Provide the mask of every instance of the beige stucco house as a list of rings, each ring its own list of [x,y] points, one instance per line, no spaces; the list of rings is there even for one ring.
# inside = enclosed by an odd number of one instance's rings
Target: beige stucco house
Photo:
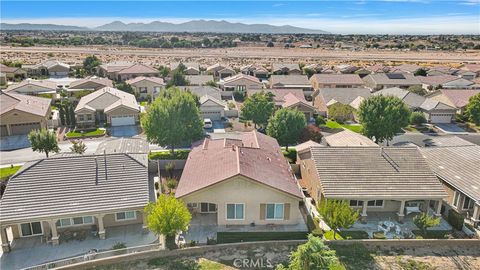
[[[135,93],[142,99],[146,99],[149,97],[153,100],[159,94],[161,90],[165,88],[165,83],[163,79],[158,77],[148,77],[140,76],[142,77],[137,77],[126,81],[127,84],[131,85]]]
[[[4,74],[6,80],[13,81],[13,80],[22,79],[26,78],[27,74],[27,73],[24,69],[16,67],[11,67],[1,64],[0,65],[0,73]]]
[[[3,252],[9,252],[19,238],[38,238],[38,243],[57,245],[83,234],[96,235],[101,239],[108,237],[109,228],[134,224],[144,224],[143,208],[150,201],[154,201],[149,192],[148,169],[146,153],[138,154],[115,153],[117,154],[85,155],[60,155],[45,159],[28,162],[11,178],[0,203],[1,232],[0,237]]]
[[[258,78],[253,76],[247,75],[241,73],[230,77],[228,77],[220,81],[219,84],[222,90],[227,91],[235,91],[246,92],[247,90],[254,89],[262,89],[263,85]]]
[[[70,71],[70,65],[57,60],[47,60],[45,61],[35,65],[24,65],[24,67],[27,71],[29,75],[36,76],[62,77],[67,77]]]
[[[276,140],[258,132],[252,131],[243,135],[238,139],[206,139],[192,149],[187,160],[185,167],[177,188],[175,196],[184,201],[193,213],[214,216],[215,224],[219,226],[238,225],[245,225],[247,230],[252,225],[258,226],[269,225],[293,225],[304,224],[299,207],[302,200],[302,194],[295,178],[288,163],[283,156]]]
[[[49,119],[51,115],[50,99],[25,95],[14,93],[8,93],[0,92],[0,133],[2,137],[4,136],[28,134],[32,130],[36,129],[47,128]]]
[[[82,127],[86,127],[95,126],[96,123],[103,122],[110,124],[112,126],[135,125],[139,120],[140,109],[134,95],[125,92],[112,87],[105,87],[81,98],[75,110],[77,126]]]
[[[158,70],[152,67],[143,64],[126,62],[112,62],[99,66],[98,72],[101,76],[105,76],[113,80],[124,81],[134,78],[142,76],[147,77],[151,77],[158,76],[159,72]]]
[[[57,90],[57,83],[47,80],[36,80],[28,79],[16,84],[11,85],[4,91],[8,92],[12,92],[22,94],[30,95],[51,94],[55,94]]]
[[[358,74],[315,74],[309,79],[312,86],[315,90],[322,88],[355,88],[364,87],[364,82]]]
[[[199,63],[195,62],[174,62],[170,64],[170,69],[173,70],[177,69],[180,64],[181,64],[185,67],[184,74],[187,75],[200,75],[200,67]]]

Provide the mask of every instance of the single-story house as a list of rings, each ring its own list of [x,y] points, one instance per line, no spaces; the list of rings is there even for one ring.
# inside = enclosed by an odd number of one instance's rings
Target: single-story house
[[[64,241],[68,241],[68,236],[75,232],[85,232],[97,235],[102,239],[108,238],[108,231],[110,227],[137,224],[146,224],[143,212],[144,206],[155,199],[148,179],[148,166],[146,154],[132,154],[118,153],[116,154],[88,155],[61,155],[26,163],[10,180],[0,203],[1,235],[2,249],[5,253],[10,251],[11,247],[15,248],[15,240],[19,238],[39,237],[46,240],[45,243],[60,244]],[[6,232],[9,227],[14,239],[8,239]],[[13,240],[13,245],[9,244]]]
[[[158,77],[147,77],[141,76],[131,79],[127,80],[126,83],[132,86],[133,90],[140,98],[145,99],[149,98],[154,99],[166,85],[163,79]]]
[[[272,74],[279,75],[300,75],[303,73],[301,69],[300,68],[299,64],[293,63],[273,63],[272,68]]]
[[[480,166],[480,146],[476,145],[469,146],[443,147],[426,147],[420,149],[431,169],[440,180],[448,196],[445,200],[446,206],[445,210],[452,209],[464,215],[468,222],[479,228],[480,224]]]
[[[250,65],[243,66],[240,70],[243,74],[252,76],[256,77],[261,80],[265,80],[268,79],[269,73],[269,71],[265,68],[261,66],[250,64]]]
[[[209,74],[214,76],[214,78],[219,79],[221,79],[235,75],[237,73],[232,68],[227,65],[219,64],[221,63],[217,63],[213,65],[208,67],[207,66],[206,72]]]
[[[343,130],[343,131],[329,135],[323,137],[325,142],[329,146],[335,146],[333,147],[340,146],[348,147],[357,146],[365,146],[369,147],[374,146],[378,146],[377,144],[367,137],[360,134],[347,129]]]
[[[358,70],[360,68],[349,64],[342,64],[335,66],[333,69],[339,73],[344,74],[351,74]]]
[[[81,98],[75,109],[76,120],[77,126],[85,127],[86,126],[94,126],[98,122],[102,122],[107,123],[113,126],[134,125],[139,122],[139,117],[140,109],[134,95],[125,92],[112,87],[105,87]]]
[[[310,79],[311,86],[316,90],[322,88],[355,88],[364,87],[364,82],[358,74],[314,74]]]
[[[427,76],[448,75],[456,75],[459,70],[459,69],[449,67],[445,66],[434,66],[436,67],[431,67],[427,72]]]
[[[468,103],[470,98],[475,95],[480,94],[480,89],[441,89],[434,92],[429,95],[428,94],[428,98],[436,100],[457,109],[457,113],[461,114],[464,112],[465,108]]]
[[[418,78],[413,75],[409,73],[377,73],[368,75],[363,78],[366,86],[375,91],[387,88],[396,87],[404,89],[410,88],[408,87],[412,86],[422,86],[422,83],[418,79]]]
[[[177,69],[180,64],[180,63],[184,66],[185,66],[184,74],[187,75],[200,75],[200,66],[198,63],[194,62],[175,62],[170,64],[170,69],[173,70]]]
[[[0,91],[0,136],[4,136],[28,134],[32,130],[46,128],[48,127],[48,122],[51,115],[51,99],[25,95],[11,92],[7,93]]]
[[[328,108],[332,105],[338,103],[345,105],[349,105],[353,108],[357,110],[360,103],[371,95],[370,90],[366,88],[320,88],[313,93],[313,105],[319,112],[323,112],[326,116],[328,113]]]
[[[214,81],[214,79],[213,75],[186,75],[185,77],[189,84],[190,85],[195,86],[199,86],[206,85],[208,82],[213,81]]]
[[[246,92],[247,90],[254,89],[262,89],[263,85],[258,78],[253,76],[247,75],[241,73],[230,77],[228,77],[220,81],[219,84],[220,88],[224,91],[235,91]]]
[[[369,71],[373,74],[374,73],[386,73],[390,72],[390,67],[382,65],[383,64],[374,64],[376,65],[366,66],[365,69]]]
[[[127,62],[112,62],[106,64],[100,65],[98,69],[99,76],[105,76],[113,80],[125,81],[126,80],[141,76],[148,77],[153,77],[159,75],[159,71],[152,67],[143,64],[139,64]]]
[[[311,95],[312,91],[312,87],[306,75],[272,75],[269,80],[269,87],[273,89],[302,89],[304,93],[304,95],[309,96]]]
[[[69,75],[70,69],[70,65],[57,60],[48,60],[35,65],[25,65],[23,66],[27,71],[29,75],[35,76],[39,76],[62,77],[66,77]]]
[[[395,96],[399,98],[413,111],[419,111],[423,112],[428,122],[435,123],[450,123],[454,118],[456,112],[455,108],[441,102],[437,100],[422,96],[406,90],[399,88],[395,87],[381,90],[374,93],[374,95],[382,95],[386,96],[388,95]]]
[[[421,69],[423,69],[427,70],[429,69],[418,65],[412,64],[403,64],[401,65],[392,67],[392,68],[390,71],[390,72],[395,73],[408,73],[413,74],[417,71]]]
[[[12,92],[21,94],[34,95],[34,96],[42,94],[56,94],[57,90],[57,83],[47,80],[36,80],[28,79],[16,84],[11,85],[4,91],[8,92]]]
[[[431,90],[439,88],[446,88],[465,89],[470,87],[476,83],[472,81],[461,78],[457,76],[449,75],[439,75],[437,76],[416,76],[422,84],[422,87],[427,90]]]
[[[121,70],[129,67],[133,65],[134,65],[134,63],[125,61],[116,61],[114,62],[105,63],[101,65],[97,68],[97,70],[98,74],[103,77],[107,77],[113,80],[117,80],[117,72]]]
[[[198,215],[213,215],[216,226],[243,225],[246,231],[254,225],[257,232],[260,226],[273,225],[277,226],[305,224],[300,211],[300,206],[303,197],[296,179],[276,140],[256,131],[241,134],[240,139],[213,139],[207,138],[193,148],[188,157],[176,191],[175,196],[186,203],[190,211]]]
[[[462,68],[460,69],[464,70],[469,71],[476,73],[477,78],[479,75],[480,77],[480,64],[464,64]]]
[[[93,76],[92,76],[82,79],[76,80],[70,83],[68,88],[67,91],[79,91],[86,90],[95,91],[105,87],[113,87],[113,83],[110,79],[101,77]]]
[[[199,107],[201,116],[204,118],[208,118],[212,120],[219,120],[223,117],[225,117],[225,111],[228,110],[228,105],[226,101],[222,100],[222,93],[220,89],[214,87],[208,86],[180,86],[179,88],[192,93],[198,96],[200,105]]]
[[[413,147],[393,147],[385,148],[376,146],[328,147],[313,146],[299,153],[297,161],[300,167],[302,178],[310,195],[317,202],[324,199],[331,199],[348,200],[351,207],[360,210],[361,220],[365,222],[369,213],[387,213],[396,214],[400,222],[408,215],[415,212],[426,211],[432,206],[435,214],[439,216],[441,212],[442,201],[447,195],[440,182],[433,173],[417,148]]]
[[[467,71],[462,71],[458,72],[458,75],[459,77],[467,80],[472,81],[477,77],[477,73],[474,73],[476,72],[465,70]]]
[[[27,77],[27,73],[24,69],[17,67],[11,67],[1,64],[0,65],[0,72],[5,75],[6,80],[12,81],[18,79],[24,79]]]

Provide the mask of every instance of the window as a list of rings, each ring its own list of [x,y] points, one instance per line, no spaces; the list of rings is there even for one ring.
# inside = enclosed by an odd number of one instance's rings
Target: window
[[[203,213],[215,213],[217,211],[216,204],[210,203],[206,203],[202,202],[200,212]]]
[[[92,115],[91,114],[87,114],[87,120],[90,121],[92,120]]]
[[[33,222],[31,223],[24,223],[20,225],[22,236],[28,236],[39,235],[43,233],[41,223],[39,222]]]
[[[56,226],[61,228],[62,227],[77,226],[82,225],[93,224],[93,217],[91,216],[85,216],[81,217],[78,217],[61,219],[56,222]]]
[[[276,203],[274,204],[266,204],[266,219],[283,219],[284,217],[284,204],[282,203]]]
[[[139,92],[142,93],[147,93],[147,87],[139,87]]]
[[[79,121],[84,121],[84,115],[78,115]]]
[[[460,195],[460,193],[456,191],[455,190],[453,201],[453,205],[455,208],[459,208],[458,207]]]
[[[350,206],[353,207],[359,207],[363,206],[363,201],[357,200],[350,200]]]
[[[136,215],[135,211],[128,211],[124,212],[120,212],[116,213],[116,221],[132,220],[136,219]]]
[[[474,205],[473,199],[472,201],[469,197],[465,197],[463,204],[463,210],[468,210],[473,208],[473,203]]]
[[[227,220],[240,220],[244,219],[244,204],[227,204]]]
[[[381,200],[370,200],[372,201],[368,201],[367,206],[370,207],[383,207],[383,202],[385,201]]]
[[[187,203],[187,207],[190,208],[197,208],[198,206],[198,204],[196,203]]]

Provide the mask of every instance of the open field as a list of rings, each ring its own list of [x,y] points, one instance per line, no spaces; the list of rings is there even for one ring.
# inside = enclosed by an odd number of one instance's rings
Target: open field
[[[286,48],[248,47],[242,47],[211,49],[163,49],[151,48],[147,49],[122,46],[67,46],[63,47],[51,46],[18,47],[0,46],[0,56],[4,60],[20,61],[26,64],[34,64],[49,58],[53,58],[70,63],[81,63],[87,55],[96,54],[103,62],[116,61],[125,61],[140,62],[151,65],[161,65],[176,61],[196,61],[204,65],[208,65],[221,62],[237,67],[247,64],[269,64],[273,62],[300,62],[309,63],[322,61],[322,64],[354,63],[365,64],[372,64],[383,61],[387,64],[410,62],[421,64],[449,64],[453,66],[458,66],[464,62],[480,62],[480,51],[458,51],[454,52],[436,51],[397,51],[375,50],[352,51],[344,50]]]

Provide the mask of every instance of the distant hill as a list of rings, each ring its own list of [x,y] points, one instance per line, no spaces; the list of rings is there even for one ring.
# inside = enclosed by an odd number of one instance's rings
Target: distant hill
[[[302,33],[319,34],[329,34],[326,31],[302,28],[288,25],[277,26],[266,24],[253,24],[233,23],[225,21],[203,20],[195,20],[176,24],[167,22],[155,21],[148,23],[124,23],[120,21],[116,21],[93,28],[73,26],[49,24],[34,24],[24,23],[16,24],[0,23],[0,29],[5,30],[33,30],[82,31],[96,30],[99,31],[132,31],[155,32],[203,32],[226,33],[267,33],[298,34]]]
[[[71,26],[64,25],[48,24],[37,24],[23,23],[17,24],[1,23],[0,25],[0,29],[3,30],[42,30],[63,31],[87,31],[91,29],[85,27]]]

